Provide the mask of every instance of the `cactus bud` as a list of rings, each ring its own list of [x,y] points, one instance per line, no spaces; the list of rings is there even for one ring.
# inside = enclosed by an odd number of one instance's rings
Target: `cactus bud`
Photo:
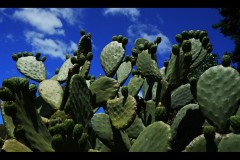
[[[72,134],[75,124],[73,120],[74,119],[66,119],[64,122],[64,124],[66,128],[67,135],[68,135]]]
[[[172,47],[172,53],[175,55],[179,55],[180,53],[180,49],[178,45],[179,44],[174,44]]]
[[[182,45],[182,49],[184,53],[186,52],[190,52],[191,50],[191,42],[188,40],[184,40]]]
[[[32,97],[36,97],[37,89],[37,85],[36,87],[35,83],[33,83],[29,85],[29,93]]]
[[[196,30],[194,34],[194,38],[197,39],[199,39],[199,37],[201,30]]]
[[[118,35],[117,40],[120,44],[121,43],[123,39],[123,36],[122,35]]]
[[[30,91],[29,90],[29,82],[28,78],[21,78],[19,83],[21,91],[26,92]]]
[[[21,58],[22,57],[22,53],[20,52],[17,53],[18,58]]]
[[[136,64],[136,57],[131,56],[130,59],[132,66],[135,66]]]
[[[65,136],[66,132],[66,129],[64,123],[58,123],[53,127],[48,128],[51,130],[49,130],[51,134],[51,135],[60,134],[60,135]]]
[[[161,43],[162,39],[159,35],[155,40],[155,41],[157,44]]]
[[[74,52],[74,56],[77,56],[78,52],[76,49]]]
[[[85,31],[86,30],[81,29],[80,32],[81,36],[84,36],[86,34]]]
[[[77,58],[75,57],[71,57],[71,62],[72,64],[76,64],[77,62]]]
[[[122,95],[125,97],[129,96],[128,95],[128,87],[126,86],[122,86],[121,91]]]
[[[222,58],[222,66],[226,67],[230,66],[231,62],[231,58],[230,55],[223,55]]]
[[[39,59],[41,55],[40,51],[39,53],[38,51],[35,56],[37,60],[38,59]]]
[[[209,42],[209,37],[205,36],[205,38],[204,36],[201,42],[203,47],[207,47],[206,46]]]
[[[14,100],[14,96],[9,88],[5,87],[1,87],[3,88],[0,88],[0,99],[4,101],[13,101]]]
[[[202,39],[206,36],[208,36],[207,32],[205,31],[200,31],[199,36],[200,41],[202,41]]]
[[[33,53],[31,52],[30,51],[29,56],[33,56]]]
[[[7,87],[8,88],[13,92],[19,91],[20,89],[20,79],[18,77],[15,77],[11,78],[3,80],[2,85],[3,86]]]
[[[26,52],[23,52],[23,56],[25,57],[29,56],[28,52],[24,51]]]
[[[92,52],[88,52],[86,58],[89,62],[90,61],[93,59],[93,53]]]
[[[64,143],[64,141],[62,135],[58,134],[57,134],[53,136],[51,144],[53,149],[55,149],[55,151],[60,151]]]
[[[143,51],[144,49],[144,45],[143,44],[139,44],[139,46],[138,46],[140,51]]]
[[[125,62],[131,61],[130,60],[130,56],[126,55],[123,60]]]
[[[189,38],[188,33],[188,31],[184,30],[184,32],[183,30],[181,34],[183,39],[183,40],[187,40]]]
[[[79,140],[83,133],[83,126],[80,124],[75,124],[73,131],[73,133],[72,133],[75,140]]]
[[[166,108],[161,106],[157,106],[156,109],[155,115],[155,119],[156,121],[160,121],[167,122],[168,118],[168,116]]]
[[[16,54],[12,54],[12,59],[15,61],[19,60],[18,59],[18,55]]]
[[[203,129],[203,133],[206,140],[209,141],[214,141],[215,139],[215,128],[212,126],[205,126]]]
[[[81,138],[79,138],[78,143],[79,150],[84,151],[88,141],[88,134],[84,133],[81,135]]]
[[[60,118],[56,118],[54,119],[50,119],[49,122],[50,127],[52,127],[56,125],[57,124],[62,123],[62,120]]]
[[[155,45],[151,42],[148,42],[147,47],[147,49],[150,49],[152,45]]]
[[[87,37],[91,39],[92,36],[90,32],[88,32],[87,35]]]
[[[207,49],[207,53],[211,53],[213,50],[213,48],[212,47],[208,47]]]
[[[56,74],[60,73],[59,72],[59,68],[56,68],[55,73]]]
[[[193,38],[194,36],[194,32],[195,34],[194,30],[189,30],[188,33],[189,38]]]
[[[70,58],[70,54],[67,53],[65,57],[66,59],[66,60]]]
[[[137,57],[138,56],[138,52],[137,49],[133,48],[132,49],[132,56]]]
[[[125,36],[122,40],[123,47],[124,46],[126,46],[128,42],[128,40]]]
[[[81,55],[77,57],[77,63],[81,66],[85,63],[86,59],[86,58],[83,54],[79,54]]]
[[[229,120],[230,121],[230,125],[234,131],[235,133],[239,134],[240,132],[240,116],[238,115],[233,115],[235,116],[231,116]]]
[[[45,62],[46,58],[46,56],[43,56],[41,59],[42,62]]]
[[[115,35],[112,37],[112,41],[118,41],[118,37]]]
[[[175,37],[175,38],[178,43],[182,43],[183,42],[183,38],[181,34],[177,34]]]

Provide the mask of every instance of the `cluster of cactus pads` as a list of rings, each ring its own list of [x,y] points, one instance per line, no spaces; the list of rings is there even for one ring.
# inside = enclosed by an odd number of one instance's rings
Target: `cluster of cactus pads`
[[[207,32],[202,30],[186,31],[176,35],[176,44],[173,45],[169,60],[164,62],[164,67],[158,69],[157,56],[157,49],[162,37],[157,37],[153,43],[143,38],[136,39],[131,54],[126,54],[125,47],[129,40],[121,35],[111,37],[112,41],[104,47],[100,55],[101,64],[106,76],[101,75],[97,78],[89,73],[93,57],[91,39],[91,33],[86,34],[84,30],[80,30],[81,36],[77,49],[72,56],[66,54],[66,60],[51,79],[46,79],[46,70],[44,64],[46,57],[41,57],[40,53],[33,54],[28,52],[13,54],[12,59],[16,61],[16,67],[26,78],[13,77],[3,80],[0,90],[1,108],[4,122],[5,136],[0,137],[0,145],[1,151],[8,152],[115,152],[207,152],[240,151],[240,116],[238,111],[240,103],[240,80],[239,73],[230,66],[230,60],[228,55],[223,55],[222,64],[216,64],[211,45]],[[95,114],[100,107],[104,109],[103,113]],[[29,79],[36,81],[37,85],[30,83]]]

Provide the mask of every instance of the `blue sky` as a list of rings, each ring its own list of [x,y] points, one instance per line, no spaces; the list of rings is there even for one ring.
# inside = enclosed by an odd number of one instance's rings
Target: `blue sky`
[[[185,30],[206,30],[213,46],[213,53],[217,53],[221,54],[227,51],[231,52],[234,48],[234,42],[228,37],[224,37],[219,31],[212,28],[212,25],[219,22],[222,18],[216,9],[208,8],[24,8],[0,8],[0,84],[1,85],[4,79],[16,76],[23,77],[16,68],[16,64],[10,56],[14,53],[27,51],[34,53],[39,52],[48,58],[44,63],[47,71],[47,79],[50,79],[54,74],[56,68],[60,68],[65,59],[66,52],[73,56],[73,51],[77,49],[77,45],[80,37],[80,29],[84,29],[86,32],[91,32],[92,36],[93,51],[94,57],[91,66],[90,74],[98,77],[99,74],[105,75],[100,63],[100,54],[105,45],[111,42],[112,35],[123,35],[129,39],[126,49],[126,54],[130,56],[133,45],[136,38],[144,38],[150,41],[154,41],[157,36],[162,36],[162,41],[158,47],[157,55],[159,68],[163,66],[163,61],[168,60],[171,50],[171,46],[176,43],[175,35]],[[2,120],[0,116],[0,124]]]

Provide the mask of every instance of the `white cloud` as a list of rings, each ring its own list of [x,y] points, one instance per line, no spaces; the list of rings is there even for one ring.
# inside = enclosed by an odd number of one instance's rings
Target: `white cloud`
[[[69,42],[71,43],[67,44],[62,41],[49,38],[45,38],[43,34],[31,31],[27,31],[26,33],[25,31],[25,35],[27,42],[31,44],[34,52],[40,52],[44,54],[49,55],[56,58],[60,58],[65,61],[65,57],[66,53],[72,52],[77,49],[77,44],[71,41]]]
[[[76,23],[78,18],[81,14],[83,10],[81,9],[60,8],[43,9],[37,8],[23,8],[25,9],[20,9],[15,11],[13,15],[13,17],[19,20],[29,24],[39,31],[46,34],[53,35],[64,35],[65,33],[63,26],[62,20],[64,20],[71,25],[75,24]]]
[[[136,21],[139,16],[140,16],[140,12],[139,9],[133,8],[107,8],[109,9],[104,9],[104,15],[123,15],[131,18],[132,21]]]
[[[156,37],[160,36],[162,39],[162,40],[158,47],[157,53],[159,54],[163,54],[171,52],[171,47],[172,45],[168,37],[161,32],[157,27],[157,26],[149,24],[143,24],[139,22],[129,26],[127,30],[127,33],[129,37],[135,39],[140,38],[144,38],[151,42],[153,42],[156,38]]]

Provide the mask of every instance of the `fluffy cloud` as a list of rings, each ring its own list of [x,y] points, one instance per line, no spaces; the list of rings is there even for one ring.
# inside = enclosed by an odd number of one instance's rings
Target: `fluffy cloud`
[[[38,52],[37,51],[42,53],[56,58],[61,58],[63,61],[65,58],[65,54],[71,52],[72,52],[77,49],[77,44],[72,41],[68,44],[62,41],[49,38],[45,38],[43,34],[31,31],[27,31],[26,33],[25,31],[25,35],[27,42],[31,44],[34,52]]]
[[[157,26],[149,24],[144,24],[139,22],[129,26],[127,30],[127,33],[129,37],[135,39],[141,37],[147,39],[149,41],[153,42],[156,38],[156,37],[160,36],[162,39],[161,43],[159,44],[157,53],[159,54],[163,54],[168,53],[171,51],[171,47],[172,45],[168,37],[161,32],[157,27]]]
[[[77,22],[77,18],[81,15],[79,14],[84,10],[79,9],[61,8],[42,9],[38,8],[26,8],[17,10],[13,13],[13,17],[19,20],[29,24],[39,31],[45,34],[54,35],[64,35],[65,33],[63,26],[62,20],[64,20],[71,25],[75,24]]]
[[[133,21],[136,21],[137,19],[140,15],[140,11],[138,9],[134,8],[107,8],[109,9],[104,9],[104,15],[123,15],[129,17],[131,17],[129,18]]]

